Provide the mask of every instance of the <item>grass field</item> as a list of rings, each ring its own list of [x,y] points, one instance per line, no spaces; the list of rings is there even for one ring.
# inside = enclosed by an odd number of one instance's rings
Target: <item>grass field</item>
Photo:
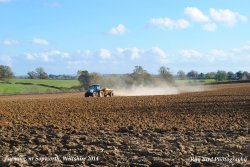
[[[24,85],[8,84],[1,84],[0,87],[0,94],[3,95],[19,94],[32,93],[47,93],[60,92],[60,90],[52,88],[48,88],[43,86],[29,85]]]
[[[37,79],[12,79],[8,81],[12,83],[13,83],[13,84],[17,82],[29,83],[36,84],[43,84],[51,86],[61,87],[70,88],[73,86],[79,85],[79,84],[78,80],[53,80],[47,79],[43,80]]]
[[[71,91],[70,88],[74,86],[78,86],[79,84],[80,83],[76,80],[48,80],[30,79],[11,79],[7,81],[0,81],[0,95],[5,95],[33,93],[53,93],[60,92]]]

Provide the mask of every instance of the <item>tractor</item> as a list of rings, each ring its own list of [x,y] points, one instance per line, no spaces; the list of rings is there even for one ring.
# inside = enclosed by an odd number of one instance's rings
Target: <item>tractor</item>
[[[99,84],[94,84],[90,86],[89,87],[89,88],[85,94],[85,97],[109,97],[107,96],[111,97],[115,95],[114,94],[113,89],[105,88],[101,88],[101,85]]]

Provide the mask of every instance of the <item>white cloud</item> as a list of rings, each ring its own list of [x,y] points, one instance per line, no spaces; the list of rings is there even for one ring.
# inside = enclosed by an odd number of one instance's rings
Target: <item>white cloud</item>
[[[47,40],[38,38],[33,38],[32,41],[33,44],[38,45],[48,45],[49,43]]]
[[[30,53],[24,53],[25,56],[27,60],[35,60],[37,56]]]
[[[231,53],[231,57],[236,57],[241,60],[240,61],[240,62],[245,63],[247,64],[250,60],[250,44],[248,40],[244,46],[232,49]]]
[[[231,51],[227,51],[220,49],[211,49],[210,51],[206,52],[202,52],[197,50],[189,49],[184,49],[179,51],[180,56],[187,59],[189,61],[197,60],[198,61],[209,62],[220,61],[225,61],[229,60],[231,61],[232,59],[237,57],[237,54],[235,54]]]
[[[210,22],[210,21],[209,17],[204,14],[203,13],[202,11],[195,7],[186,7],[184,11],[185,14],[189,16],[192,20],[199,22]]]
[[[169,18],[165,17],[167,18],[154,18],[150,19],[149,24],[153,26],[162,27],[160,28],[175,29],[184,29],[189,27],[190,23],[186,20],[185,19],[173,20]]]
[[[232,58],[232,56],[234,56],[232,53],[224,51],[225,50],[217,49],[213,49],[208,53],[207,53],[206,57],[210,62],[214,62],[216,60],[229,60],[227,59]]]
[[[199,59],[199,60],[212,62],[216,60],[227,60],[233,56],[233,54],[220,49],[213,49],[207,52],[203,52],[205,53],[196,50],[190,49],[182,49],[184,50],[180,50],[179,53],[181,56],[190,60],[195,60]]]
[[[150,51],[150,54],[154,54],[152,55],[157,57],[156,58],[161,62],[159,63],[166,64],[168,63],[167,55],[166,52],[162,49],[156,46],[154,47],[152,47]]]
[[[110,33],[113,35],[120,35],[126,33],[127,31],[126,27],[122,24],[119,24],[115,27],[111,28]]]
[[[65,52],[62,52],[58,50],[52,50],[54,51],[46,52],[53,56],[57,56],[63,58],[69,58],[70,57],[69,53]]]
[[[219,57],[224,58],[222,57],[226,58],[230,56],[230,54],[225,52],[224,50],[218,49],[212,49],[209,54],[211,56],[215,57]]]
[[[164,50],[159,47],[155,46],[147,50],[144,50],[136,47],[128,48],[116,48],[114,54],[115,56],[116,54],[117,58],[130,58],[132,61],[140,59],[141,60],[146,59],[150,59],[151,56],[151,61],[157,60],[161,63],[166,64],[168,62],[167,58],[168,58],[167,54]]]
[[[203,25],[203,28],[205,31],[212,32],[216,31],[217,27],[218,26],[214,23],[207,23]]]
[[[116,48],[115,51],[116,49],[116,54],[119,56],[124,56],[124,51],[127,49],[121,48]]]
[[[41,60],[47,62],[51,61],[50,62],[54,61],[55,58],[59,58],[63,59],[70,58],[70,54],[66,52],[62,52],[58,50],[53,50],[51,51],[46,52],[32,53],[24,53],[25,56],[27,60]]]
[[[250,42],[247,42],[247,45],[237,48],[235,48],[234,47],[233,52],[237,53],[248,52],[246,53],[250,54]]]
[[[237,12],[234,12],[228,9],[218,9],[210,8],[210,14],[213,19],[217,21],[225,22],[228,26],[233,26],[239,21],[243,22],[247,22],[248,20],[248,18],[247,17],[242,15]]]
[[[180,19],[175,22],[177,23],[175,23],[177,28],[184,29],[188,27],[190,26],[188,25],[190,25],[188,21],[184,19]]]
[[[93,54],[91,50],[87,49],[85,49],[82,53],[83,56],[85,57],[89,57]]]
[[[115,50],[115,54],[119,57],[130,57],[131,60],[134,60],[139,59],[144,52],[144,51],[136,47],[131,47],[133,48],[116,48]]]
[[[102,59],[110,59],[111,57],[111,52],[109,50],[102,48],[101,50],[100,48],[99,55],[101,58]]]
[[[133,61],[138,60],[147,60],[152,61],[152,62],[156,60],[161,63],[163,64],[167,64],[168,62],[168,56],[166,52],[164,50],[157,46],[155,46],[151,48],[146,50],[141,49],[136,47],[128,48],[116,48],[114,54],[118,59],[120,58],[124,59],[125,58],[131,58],[129,59]]]
[[[219,22],[223,22],[227,24],[229,26],[233,26],[238,22],[247,22],[248,18],[245,16],[237,12],[234,12],[228,9],[218,9],[210,8],[209,12],[209,16],[205,14],[199,9],[195,7],[187,7],[184,9],[184,13],[193,21],[200,23],[203,29],[204,30],[210,32],[214,32],[216,31],[218,27],[216,23]],[[169,30],[176,29],[184,29],[189,27],[190,26],[190,22],[189,21],[184,19],[174,20],[167,17],[163,18],[151,18],[149,22],[150,25],[166,29],[171,29]]]
[[[10,66],[11,68],[13,60],[12,59],[10,56],[4,55],[0,55],[0,64],[3,65]]]
[[[86,57],[91,57],[93,55],[92,51],[88,49],[82,50],[80,50],[80,49],[76,51],[76,54],[82,56],[80,57],[88,58]]]
[[[180,50],[179,53],[182,57],[189,58],[198,58],[202,56],[202,55],[199,51],[191,49],[182,49],[184,50]]]
[[[128,48],[116,48],[114,54],[115,55],[119,58],[129,58],[133,61],[138,59],[142,59],[147,58],[148,60],[150,56],[153,56],[153,59],[150,60],[154,61],[155,59],[159,61],[161,62],[159,63],[164,63],[165,65],[168,61],[167,59],[168,57],[165,51],[159,47],[155,46],[155,47],[150,48],[152,49],[144,50],[136,47]]]
[[[139,58],[140,56],[140,52],[143,52],[141,50],[135,47],[131,48],[130,52],[131,50],[131,59],[134,60]]]
[[[17,40],[3,40],[1,43],[4,45],[15,45],[19,44],[19,41]]]

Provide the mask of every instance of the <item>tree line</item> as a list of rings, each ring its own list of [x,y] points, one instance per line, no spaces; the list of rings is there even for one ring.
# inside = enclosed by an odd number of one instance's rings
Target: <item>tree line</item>
[[[169,68],[163,66],[159,68],[157,75],[151,74],[141,66],[135,66],[134,70],[131,73],[119,75],[115,74],[111,75],[102,75],[95,72],[90,73],[86,70],[79,70],[75,76],[69,75],[57,75],[49,74],[41,67],[39,67],[34,70],[27,73],[27,78],[32,79],[78,79],[83,87],[86,88],[91,84],[96,83],[101,83],[108,86],[112,87],[118,84],[119,85],[131,86],[134,85],[136,86],[141,85],[155,85],[165,83],[172,84],[176,79],[183,80],[188,79],[193,80],[214,79],[218,81],[231,80],[250,80],[250,73],[246,71],[239,71],[235,72],[219,70],[216,72],[200,73],[194,70],[192,70],[186,73],[180,69],[174,76],[171,72]],[[14,74],[9,66],[0,65],[0,80],[9,79],[13,78]]]
[[[41,67],[36,68],[34,71],[32,71],[28,72],[27,74],[29,79],[49,79],[64,80],[70,80],[77,79],[76,76],[68,75],[57,75],[51,74],[47,75],[49,74]]]
[[[196,71],[192,70],[187,73],[184,73],[186,72],[180,70],[180,71],[177,72],[176,78],[179,79],[194,79],[192,80],[201,79],[214,79],[218,81],[231,80],[249,80],[250,78],[250,73],[246,71],[240,71],[233,73],[235,72],[229,71],[229,72],[222,70],[218,70],[217,72],[199,73]]]
[[[72,80],[77,79],[77,76],[69,75],[59,75],[49,74],[45,71],[43,67],[39,67],[34,70],[29,72],[28,72],[26,76],[21,78],[34,79],[49,79],[66,80]],[[0,80],[3,80],[10,79],[15,77],[14,74],[9,66],[1,65],[0,66]]]

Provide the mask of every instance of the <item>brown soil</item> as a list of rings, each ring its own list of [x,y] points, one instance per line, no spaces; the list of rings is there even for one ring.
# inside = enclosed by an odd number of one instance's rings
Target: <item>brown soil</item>
[[[94,98],[85,98],[83,93],[75,93],[48,95],[25,95],[0,97],[0,166],[8,166],[12,164],[22,166],[45,166],[51,164],[57,165],[82,166],[86,165],[93,166],[171,166],[175,165],[182,166],[216,166],[237,164],[238,165],[249,165],[248,149],[250,149],[248,127],[250,107],[250,84],[245,84],[219,85],[213,86],[214,90],[205,92],[185,93],[179,95],[159,96],[145,96]],[[242,162],[234,159],[231,164],[224,158],[243,158]],[[79,158],[74,160],[66,160],[65,156]],[[24,157],[25,159],[13,160],[13,157]],[[28,157],[35,157],[37,160],[27,160]],[[223,157],[224,159],[214,160],[215,157]],[[48,158],[59,157],[56,161]],[[205,158],[210,158],[210,162],[205,162]],[[82,156],[85,160],[79,160]],[[46,158],[42,162],[41,158]]]

